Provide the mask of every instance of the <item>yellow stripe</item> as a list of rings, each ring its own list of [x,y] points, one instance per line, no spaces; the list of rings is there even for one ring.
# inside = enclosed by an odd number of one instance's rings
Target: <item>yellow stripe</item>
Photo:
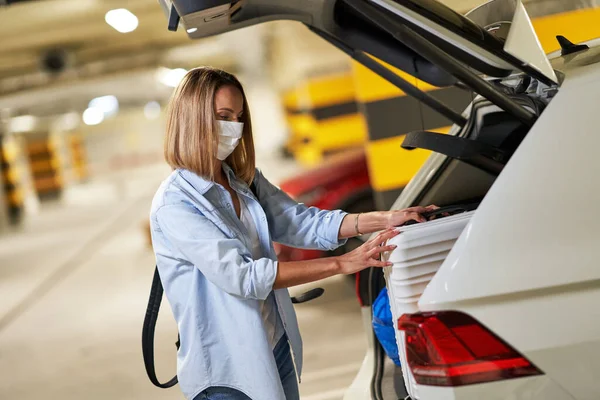
[[[3,159],[8,162],[12,162],[13,161],[17,158],[19,150],[14,140],[6,140],[2,143],[2,147],[1,145]]]
[[[361,64],[357,62],[353,61],[352,66],[354,74],[354,82],[356,89],[356,96],[359,101],[364,103],[396,97],[405,95],[405,93]],[[383,62],[381,63],[386,66],[403,78],[416,85],[416,79],[408,74]]]
[[[3,174],[5,182],[13,184],[15,184],[19,183],[20,177],[20,172],[18,168],[17,167],[13,167],[11,168],[5,169]]]
[[[27,144],[27,150],[28,154],[32,155],[36,155],[42,153],[48,153],[53,150],[52,143],[49,141],[38,141],[34,142],[31,142]]]
[[[351,73],[337,75],[332,75],[309,80],[307,83],[307,88],[310,101],[311,107],[314,108],[337,104],[355,100],[356,94],[353,77]]]
[[[42,192],[50,190],[57,190],[62,188],[63,182],[62,178],[59,176],[55,176],[53,177],[49,177],[39,178],[35,179],[35,187],[38,192]]]
[[[286,119],[290,130],[288,140],[286,145],[289,151],[294,152],[296,148],[300,145],[305,138],[311,138],[315,135],[316,129],[316,123],[314,119],[311,115],[303,114],[298,114],[294,115],[288,114]]]
[[[21,191],[21,190],[16,189],[12,191],[7,194],[9,204],[13,206],[22,206],[23,202],[23,195]]]
[[[282,99],[284,107],[292,109],[296,109],[299,108],[298,105],[298,97],[297,90],[298,89],[294,88],[284,92],[282,95]]]
[[[324,151],[359,145],[364,143],[368,137],[367,132],[366,123],[362,115],[357,113],[349,115],[326,119],[317,123],[317,133],[314,137],[314,143]]]
[[[85,165],[79,165],[75,167],[76,175],[79,179],[82,179],[86,177],[87,175],[87,169]]]
[[[353,67],[355,83],[357,90],[357,99],[364,103],[389,99],[395,97],[406,96],[406,93],[401,90],[394,85],[357,62],[353,62]],[[380,60],[376,60],[413,85],[426,92],[438,89],[440,87],[433,86],[410,75]]]
[[[556,35],[562,35],[566,37],[571,41],[575,43],[586,41],[600,37],[600,8],[592,8],[535,18],[532,22],[537,35],[546,54],[561,48],[556,39]]]
[[[368,164],[369,171],[373,188],[377,191],[385,191],[405,187],[432,152],[420,149],[410,151],[402,149],[401,145],[404,139],[404,135],[395,137],[378,140],[367,143],[366,147]],[[444,127],[433,131],[444,133],[448,133],[449,127]]]
[[[322,161],[325,152],[357,147],[364,145],[368,138],[367,132],[366,123],[362,114],[357,113],[314,122],[312,130],[302,132],[302,136],[292,135],[289,139],[287,145],[289,150],[294,152],[294,155],[298,162],[306,166],[313,166]],[[301,139],[307,139],[306,143]]]
[[[30,167],[33,173],[52,171],[58,170],[60,166],[60,162],[57,158],[53,158],[49,160],[42,160],[31,162]]]

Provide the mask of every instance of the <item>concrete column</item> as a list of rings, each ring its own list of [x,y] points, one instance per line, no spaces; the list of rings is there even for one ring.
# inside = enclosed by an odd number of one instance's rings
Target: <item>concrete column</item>
[[[226,38],[228,45],[234,53],[239,55],[239,77],[243,84],[247,95],[252,116],[256,147],[257,153],[266,154],[279,151],[286,138],[286,128],[281,98],[271,78],[271,67],[269,61],[267,43],[269,31],[269,26],[260,25],[229,33]]]
[[[287,128],[282,99],[272,79],[272,73],[268,53],[269,25],[260,25],[232,32],[225,35],[224,40],[231,51],[239,55],[239,65],[237,74],[245,89],[251,111],[257,161],[257,166],[264,168],[275,160],[279,160],[287,137]],[[284,168],[269,168],[270,178],[277,180],[279,177],[273,175],[279,173],[284,177],[288,171]],[[282,160],[279,166],[284,167]]]
[[[8,227],[9,223],[7,199],[5,191],[4,179],[1,180],[2,184],[0,186],[0,234]],[[3,110],[0,110],[0,144],[3,139],[6,132],[6,122],[4,118],[5,114],[1,112]]]
[[[0,127],[0,231],[2,226],[21,224],[28,215],[36,214],[39,208],[37,196],[32,186],[31,177],[27,154],[25,152],[24,140],[22,136],[8,132],[9,131]]]
[[[64,185],[63,162],[61,154],[59,138],[47,131],[41,131],[32,133],[26,135],[26,146],[30,169],[32,174],[35,188],[40,200],[55,200],[60,199],[63,191]]]

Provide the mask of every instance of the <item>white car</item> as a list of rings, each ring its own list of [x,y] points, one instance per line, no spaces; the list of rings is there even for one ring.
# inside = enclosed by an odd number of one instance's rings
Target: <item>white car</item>
[[[600,64],[600,46],[571,44],[562,39],[563,51],[548,57],[543,53],[521,0],[494,1],[472,12],[467,19],[434,0],[246,0],[242,1],[190,0],[161,0],[170,14],[171,28],[181,20],[191,38],[200,38],[271,20],[292,19],[305,23],[310,29],[397,86],[455,122],[448,136],[419,131],[406,136],[405,147],[433,149],[434,153],[402,193],[393,208],[427,204],[450,205],[475,204],[459,233],[443,242],[448,250],[419,283],[418,294],[403,298],[390,278],[400,263],[386,272],[386,279],[374,271],[370,284],[371,300],[386,283],[397,322],[396,336],[403,368],[387,368],[380,349],[369,357],[344,399],[374,399],[410,397],[415,400],[470,399],[550,400],[555,399],[600,400],[600,268],[596,251],[600,237],[600,216],[594,209],[600,202],[600,164],[594,164],[600,149]],[[436,86],[463,85],[478,95],[461,116],[415,88],[370,57],[367,53]],[[446,226],[456,216],[406,228],[414,233],[432,226]],[[384,395],[382,381],[395,376],[397,384],[390,398]]]

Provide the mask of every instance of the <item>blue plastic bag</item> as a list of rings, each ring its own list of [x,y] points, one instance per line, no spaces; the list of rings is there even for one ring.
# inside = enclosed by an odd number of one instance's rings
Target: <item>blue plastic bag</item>
[[[400,366],[401,364],[399,359],[398,348],[395,336],[395,329],[387,292],[387,288],[384,288],[377,297],[372,306],[373,314],[372,323],[373,329],[378,340],[382,346],[385,352],[396,365]]]

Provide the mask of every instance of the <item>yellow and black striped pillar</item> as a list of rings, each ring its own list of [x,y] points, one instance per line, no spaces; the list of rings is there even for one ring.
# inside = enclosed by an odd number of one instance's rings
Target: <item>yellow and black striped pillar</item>
[[[75,180],[81,182],[85,180],[88,176],[87,162],[87,158],[84,141],[82,134],[78,133],[72,133],[69,137],[69,146],[71,158],[71,166]]]
[[[406,133],[419,130],[431,130],[439,132],[447,132],[451,124],[447,119],[416,100],[407,96],[397,88],[358,63],[353,63],[356,91],[361,110],[366,118],[369,136],[367,150],[370,176],[376,195],[376,205],[382,209],[388,209],[423,163],[430,153],[423,150],[405,151],[399,148]],[[551,2],[534,0],[526,4],[532,15],[532,22],[544,51],[550,52],[560,48],[555,35],[564,35],[575,43],[600,37],[600,8],[582,8],[582,1],[573,2],[569,0]],[[472,99],[472,94],[456,87],[444,88],[436,88],[396,69],[392,68],[399,75],[458,112],[462,112]],[[590,0],[589,5],[595,3]]]
[[[24,215],[24,200],[23,189],[21,183],[22,176],[18,164],[19,148],[12,136],[0,136],[0,159],[3,185],[9,220],[12,224],[18,224],[22,219]]]
[[[428,130],[446,133],[451,125],[450,121],[400,90],[362,65],[353,63],[355,82],[360,108],[366,119],[368,131],[367,155],[370,176],[376,199],[376,204],[379,209],[389,209],[400,193],[424,162],[430,152],[422,150],[405,151],[400,147],[405,134],[413,131]],[[413,77],[394,68],[396,73],[456,111],[461,113],[472,100],[472,93],[455,87],[437,88],[420,81]]]
[[[288,148],[295,156],[298,161],[306,165],[315,165],[327,155],[347,149],[363,146],[367,138],[367,133],[364,118],[359,111],[352,72],[348,71],[320,76],[309,77],[306,81],[284,94],[284,103],[286,110],[288,124],[292,130]]]
[[[52,135],[46,133],[42,134],[27,134],[27,153],[35,189],[40,200],[53,199],[59,198],[62,193],[63,187],[62,165],[60,154],[54,141]]]

